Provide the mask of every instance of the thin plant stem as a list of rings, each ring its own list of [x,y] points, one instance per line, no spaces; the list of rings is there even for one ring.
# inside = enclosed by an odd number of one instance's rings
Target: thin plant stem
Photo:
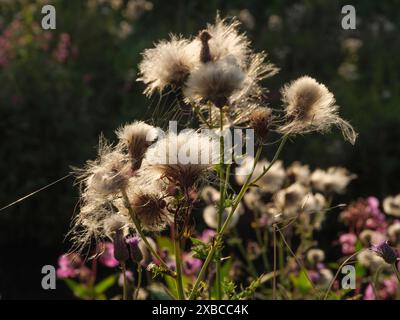
[[[137,264],[137,268],[138,280],[137,285],[134,296],[134,300],[137,300],[138,298],[139,291],[141,287],[142,279],[142,268],[140,264],[140,263]]]
[[[128,300],[128,295],[127,290],[128,292],[127,283],[126,270],[126,266],[125,262],[121,262],[121,267],[123,275],[123,300]]]
[[[179,300],[185,300],[185,296],[183,287],[182,268],[181,244],[179,238],[175,238],[174,243],[174,251],[175,256],[176,268],[177,277],[175,278],[176,282],[178,297]]]
[[[397,268],[396,263],[393,263],[392,266],[392,268],[396,276],[399,283],[400,285],[400,273],[398,269]]]
[[[170,274],[172,277],[176,277],[176,273],[171,270],[150,244],[147,239],[141,227],[140,221],[137,218],[129,202],[129,199],[124,189],[120,189],[125,203],[125,207],[127,208],[133,223],[137,232],[138,232],[146,247],[153,256],[153,257],[157,259],[162,266],[167,270],[168,270]]]
[[[220,194],[220,199],[218,208],[217,227],[217,232],[219,233],[221,229],[222,223],[222,217],[225,207],[225,187],[224,168],[225,170],[224,161],[224,147],[223,124],[223,112],[221,107],[220,112],[220,160],[219,164],[220,176],[219,175],[220,184],[219,188]],[[222,299],[222,290],[221,259],[220,261],[221,254],[220,245],[217,249],[216,254],[217,258],[216,263],[216,284],[217,298],[218,300]]]
[[[251,274],[254,278],[257,278],[257,272],[253,262],[249,257],[245,249],[241,240],[240,239],[237,243],[237,246],[244,259],[245,259],[248,266],[248,269]],[[239,238],[237,230],[235,228],[234,233],[234,235],[238,238]]]
[[[280,235],[283,242],[289,251],[296,261],[296,262],[298,265],[303,271],[312,288],[314,292],[315,293],[316,293],[316,289],[314,284],[311,280],[307,272],[305,271],[306,269],[304,265],[301,261],[293,251],[287,241],[282,232],[280,228],[275,229],[277,230]]]
[[[324,297],[324,300],[327,300],[329,294],[335,281],[338,276],[340,271],[344,265],[354,257],[361,252],[365,250],[365,249],[358,251],[353,254],[346,259],[339,267],[335,275],[331,281],[327,290]]]
[[[197,296],[197,291],[200,285],[207,268],[209,264],[212,260],[219,242],[222,236],[226,230],[240,202],[248,189],[254,182],[250,182],[255,169],[256,165],[260,158],[262,150],[261,145],[257,150],[254,160],[253,167],[250,174],[247,176],[246,180],[234,201],[232,208],[219,233],[216,234],[215,241],[217,243],[212,246],[202,267],[197,278],[190,295],[189,299],[193,299]],[[266,174],[273,164],[277,159],[282,150],[284,145],[288,139],[288,135],[285,135],[282,140],[275,154],[273,159],[270,164],[257,179],[257,181],[262,178],[262,176]]]

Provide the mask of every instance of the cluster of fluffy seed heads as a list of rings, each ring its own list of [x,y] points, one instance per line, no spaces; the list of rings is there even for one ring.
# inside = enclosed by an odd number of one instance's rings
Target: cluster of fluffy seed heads
[[[234,124],[245,120],[244,112],[248,111],[250,105],[257,106],[254,102],[259,101],[263,95],[264,89],[259,85],[260,81],[277,73],[278,69],[271,64],[266,63],[266,53],[255,53],[251,50],[249,39],[238,31],[239,23],[235,18],[229,22],[217,16],[215,24],[208,25],[206,29],[202,30],[196,38],[187,40],[180,37],[172,36],[170,41],[162,41],[153,48],[144,51],[143,60],[139,66],[140,74],[138,80],[146,84],[145,93],[150,95],[156,91],[162,92],[167,86],[183,93],[186,103],[198,106],[206,113],[209,109],[220,108],[225,106],[229,107],[226,113],[227,121],[232,121]],[[210,114],[211,122],[215,122],[213,116]]]
[[[188,130],[177,135],[171,134],[165,135],[162,131],[143,122],[135,122],[120,128],[116,131],[119,141],[115,147],[101,139],[98,159],[94,161],[89,161],[84,169],[76,170],[79,182],[82,188],[80,209],[74,220],[74,224],[71,233],[74,242],[77,247],[83,247],[90,244],[92,240],[99,241],[110,239],[120,244],[123,237],[135,228],[135,217],[139,222],[141,227],[145,230],[155,232],[164,230],[173,220],[174,198],[177,194],[177,190],[184,192],[192,201],[199,188],[205,181],[212,169],[219,159],[219,142],[216,136],[207,135]],[[121,257],[123,262],[124,251],[120,249]]]

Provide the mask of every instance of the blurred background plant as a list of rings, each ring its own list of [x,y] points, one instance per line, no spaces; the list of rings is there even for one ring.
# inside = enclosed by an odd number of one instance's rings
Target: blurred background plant
[[[70,165],[81,166],[86,159],[94,157],[98,136],[102,132],[111,139],[111,133],[119,124],[138,119],[149,119],[153,111],[142,94],[143,86],[135,81],[141,52],[155,41],[166,37],[169,32],[188,35],[204,27],[207,22],[213,20],[218,9],[223,16],[237,14],[257,51],[266,50],[271,61],[283,70],[268,82],[268,88],[279,88],[281,84],[305,74],[318,78],[334,92],[344,118],[349,119],[360,134],[354,149],[333,135],[299,138],[284,154],[285,165],[297,159],[314,167],[344,166],[358,176],[346,193],[338,197],[338,203],[348,203],[352,199],[374,195],[381,199],[388,194],[397,194],[400,189],[398,185],[400,150],[400,111],[400,59],[394,54],[400,50],[396,1],[375,2],[351,1],[357,11],[357,30],[341,29],[341,7],[349,2],[293,1],[181,1],[139,0],[57,1],[1,0],[0,5],[0,75],[1,185],[0,204],[4,205],[68,173]],[[5,298],[44,298],[71,297],[65,286],[51,293],[40,288],[41,268],[44,264],[54,264],[59,254],[70,247],[63,239],[79,195],[69,179],[30,199],[0,213],[0,293]],[[324,249],[327,261],[332,261],[341,256],[340,248],[332,248],[332,243],[347,231],[345,225],[336,223],[340,209],[331,210],[323,237],[316,235],[320,248]],[[41,30],[41,7],[47,3],[55,5],[57,12],[57,30]],[[269,105],[279,104],[280,94],[277,89],[268,92]],[[382,286],[389,287],[387,280]]]

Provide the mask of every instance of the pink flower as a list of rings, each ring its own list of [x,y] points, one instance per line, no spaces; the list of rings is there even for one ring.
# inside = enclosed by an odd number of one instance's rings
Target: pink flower
[[[209,243],[212,238],[216,235],[216,231],[212,229],[205,229],[200,236],[200,240],[205,243]]]
[[[114,268],[118,266],[120,264],[119,263],[114,257],[114,247],[112,243],[108,242],[106,243],[104,243],[102,249],[103,251],[99,258],[99,262],[103,264],[105,266],[110,268]]]
[[[128,270],[126,270],[125,275],[126,273],[126,278],[128,283],[133,283],[133,279],[134,280],[132,271]],[[123,273],[121,272],[118,278],[118,285],[121,287],[125,286],[124,285],[124,280]]]
[[[355,252],[355,245],[357,241],[357,238],[355,234],[351,233],[345,233],[347,234],[342,234],[339,238],[339,243],[341,244],[342,248],[342,253],[346,255],[347,255],[351,254]]]
[[[72,278],[78,276],[80,273],[80,269],[82,265],[82,261],[78,254],[64,254],[59,257],[58,262],[59,267],[56,272],[57,273],[57,277],[61,279],[68,278]]]
[[[375,296],[373,288],[371,284],[369,284],[366,289],[364,293],[364,294],[363,300],[375,300],[376,297]]]
[[[191,254],[187,253],[186,252],[183,256],[183,272],[187,275],[193,275],[198,274],[196,273],[200,271],[202,265],[202,261],[200,259],[194,258]]]

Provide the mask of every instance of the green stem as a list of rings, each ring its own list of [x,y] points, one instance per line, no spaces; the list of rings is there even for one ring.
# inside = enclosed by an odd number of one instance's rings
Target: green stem
[[[235,228],[234,233],[235,237],[238,239],[237,244],[237,246],[241,254],[245,260],[248,266],[248,270],[251,275],[255,278],[257,278],[258,277],[256,269],[253,262],[249,257],[249,256],[244,247],[242,241],[239,237],[237,230]]]
[[[167,270],[169,270],[169,272],[172,277],[176,277],[176,274],[172,271],[171,271],[167,265],[154,249],[150,244],[147,239],[141,227],[140,221],[137,218],[130,204],[129,199],[126,193],[125,189],[121,189],[121,192],[125,203],[125,207],[127,208],[131,218],[136,230],[139,234],[146,247],[153,256],[153,257],[157,259],[162,266]]]
[[[178,297],[179,300],[185,300],[185,296],[183,287],[182,268],[181,244],[179,238],[175,238],[174,245],[174,250],[176,265],[176,269],[177,277],[175,278],[177,287]]]
[[[137,287],[135,291],[134,298],[134,300],[137,300],[138,298],[139,291],[141,287],[142,279],[142,268],[140,264],[141,263],[136,264],[138,265],[137,269],[138,277]]]
[[[365,249],[358,251],[354,253],[346,259],[344,261],[339,267],[335,275],[331,281],[327,290],[324,297],[324,300],[327,300],[329,294],[335,281],[338,276],[340,271],[344,265],[348,262],[354,257],[361,252],[365,250]]]
[[[220,193],[220,199],[218,209],[218,219],[217,232],[219,233],[221,229],[222,223],[222,216],[225,209],[225,183],[224,172],[225,168],[224,159],[224,147],[223,124],[223,112],[221,107],[220,112],[220,169],[220,177],[219,175],[220,185],[219,189]],[[222,286],[221,263],[221,259],[220,261],[221,253],[220,246],[218,246],[216,253],[217,258],[216,263],[216,283],[217,299],[220,300],[222,299]]]
[[[255,229],[257,241],[261,249],[261,253],[263,264],[265,271],[263,272],[269,271],[269,264],[266,252],[267,252],[267,248],[265,240],[265,234],[266,232],[264,230],[264,237],[258,225],[256,225]],[[258,213],[255,213],[255,220],[258,221],[259,217],[260,217]]]
[[[400,273],[398,269],[397,268],[396,263],[394,263],[393,265],[392,263],[392,268],[394,272],[395,273],[399,283],[400,285]]]
[[[246,180],[234,201],[232,208],[219,233],[217,233],[215,240],[216,243],[212,246],[210,251],[202,267],[194,285],[191,293],[189,299],[193,299],[196,297],[198,289],[204,276],[209,264],[212,260],[219,243],[231,220],[233,215],[235,212],[246,192],[251,185],[260,179],[265,175],[274,163],[278,158],[288,138],[288,135],[284,135],[280,144],[275,154],[273,159],[270,164],[267,168],[263,170],[262,174],[254,181],[250,182],[255,169],[256,165],[260,158],[262,150],[261,146],[258,147],[254,160],[253,166],[251,172],[247,177]]]

